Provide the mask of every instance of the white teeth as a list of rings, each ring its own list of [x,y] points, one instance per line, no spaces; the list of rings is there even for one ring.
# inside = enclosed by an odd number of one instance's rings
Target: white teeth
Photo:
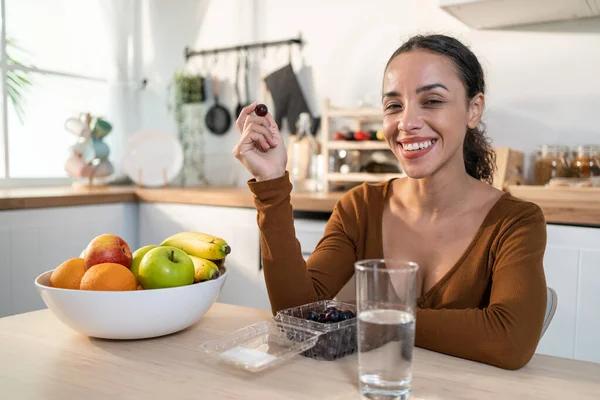
[[[436,142],[436,138],[432,140],[425,141],[423,142],[415,143],[411,143],[404,145],[403,146],[405,150],[412,151],[427,148],[429,147]]]

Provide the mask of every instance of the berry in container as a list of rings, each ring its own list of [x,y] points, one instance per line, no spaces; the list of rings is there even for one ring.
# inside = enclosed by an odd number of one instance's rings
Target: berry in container
[[[302,352],[304,356],[319,360],[335,360],[356,352],[357,348],[357,332],[356,309],[355,305],[348,303],[331,300],[324,300],[278,311],[274,319],[286,324],[293,325],[321,333],[314,346]]]

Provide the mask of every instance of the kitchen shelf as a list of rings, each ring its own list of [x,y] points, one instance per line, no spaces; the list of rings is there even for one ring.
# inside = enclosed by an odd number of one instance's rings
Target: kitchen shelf
[[[379,182],[384,181],[395,178],[404,177],[407,175],[401,173],[366,173],[362,172],[356,173],[333,173],[329,172],[327,176],[328,181],[341,182]]]
[[[328,110],[329,117],[336,118],[343,118],[362,119],[366,120],[370,119],[375,120],[381,120],[383,117],[383,113],[381,109],[377,108],[359,108],[351,109],[330,107]]]
[[[388,142],[371,140],[367,141],[354,141],[339,140],[335,141],[330,141],[328,145],[330,150],[390,150],[389,145],[386,143]]]
[[[355,131],[371,129],[373,124],[377,124],[381,126],[383,118],[383,111],[378,108],[371,107],[343,108],[331,106],[329,99],[325,99],[321,121],[321,155],[328,165],[323,172],[323,184],[325,193],[329,192],[330,182],[344,182],[348,183],[377,182],[388,180],[392,178],[404,176],[402,173],[362,173],[358,172],[344,173],[329,170],[329,163],[330,157],[335,157],[331,150],[372,151],[391,151],[388,146],[387,142],[377,140],[359,141],[333,140],[333,130],[331,127],[332,121],[336,119],[352,119],[353,125],[349,128]],[[371,125],[367,129],[365,125]]]

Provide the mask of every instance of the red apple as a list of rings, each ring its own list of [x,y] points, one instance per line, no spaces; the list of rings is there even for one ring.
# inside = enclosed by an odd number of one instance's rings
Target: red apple
[[[132,260],[132,253],[128,244],[119,236],[111,234],[103,234],[94,238],[88,245],[85,251],[85,264],[86,270],[95,265],[103,263],[117,263],[129,268],[130,268]]]

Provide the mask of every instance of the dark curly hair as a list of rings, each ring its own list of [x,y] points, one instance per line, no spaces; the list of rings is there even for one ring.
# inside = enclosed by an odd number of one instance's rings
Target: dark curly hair
[[[457,68],[459,76],[467,92],[468,102],[479,93],[485,93],[484,72],[477,58],[469,48],[455,38],[439,34],[417,35],[412,37],[394,52],[386,65],[385,71],[393,59],[403,53],[413,50],[422,49],[445,56],[451,59]],[[472,129],[468,127],[463,145],[463,154],[466,171],[469,175],[479,180],[492,183],[495,166],[495,154],[488,139],[485,134],[485,126],[481,121],[479,126]]]

